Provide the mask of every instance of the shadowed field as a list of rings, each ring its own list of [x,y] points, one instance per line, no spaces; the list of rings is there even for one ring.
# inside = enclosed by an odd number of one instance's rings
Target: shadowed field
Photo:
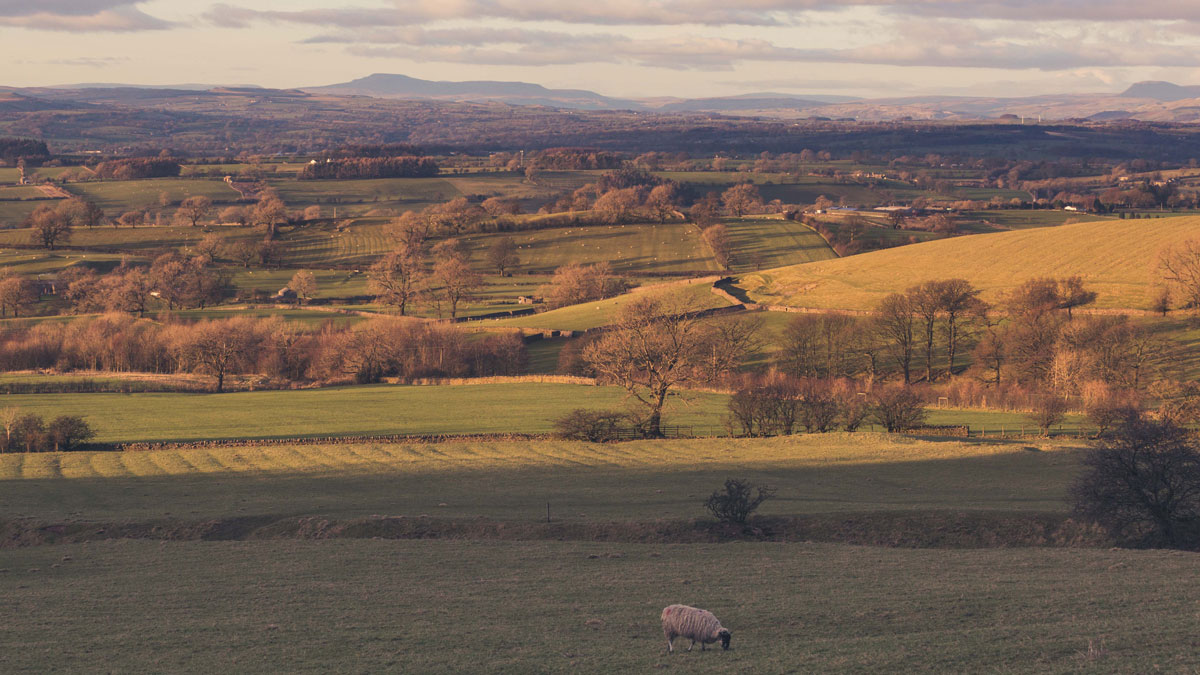
[[[70,670],[205,672],[644,672],[661,667],[688,672],[1151,672],[1188,672],[1200,666],[1200,648],[1194,631],[1200,586],[1180,582],[1194,574],[1194,556],[1165,552],[1070,550],[929,551],[806,544],[653,545],[538,542],[360,541],[195,543],[109,542],[0,551],[1,623],[5,625],[7,672]],[[667,654],[658,619],[662,607],[678,601],[710,608],[733,633],[732,650]]]

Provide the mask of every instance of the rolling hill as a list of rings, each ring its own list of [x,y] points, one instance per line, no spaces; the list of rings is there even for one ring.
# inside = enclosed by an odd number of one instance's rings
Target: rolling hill
[[[1022,282],[1035,277],[1080,275],[1098,295],[1097,308],[1138,309],[1148,307],[1159,253],[1172,244],[1200,236],[1200,216],[1146,220],[1108,220],[1037,229],[965,236],[928,242],[854,256],[775,269],[740,277],[739,284],[755,302],[825,309],[870,309],[886,295],[932,279],[965,278],[983,291],[982,298],[993,302]]]

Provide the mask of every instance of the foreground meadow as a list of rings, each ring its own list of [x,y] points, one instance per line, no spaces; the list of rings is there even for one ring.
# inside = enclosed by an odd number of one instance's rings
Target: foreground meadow
[[[1195,556],[1169,552],[1028,549],[955,551],[864,548],[844,545],[751,543],[693,545],[515,542],[337,540],[316,542],[109,542],[0,551],[0,624],[6,672],[86,671],[148,672],[646,672],[660,667],[683,672],[1192,672],[1200,666],[1200,645],[1195,632],[1200,586],[1179,581],[1194,576]],[[733,633],[732,650],[667,654],[658,619],[662,607],[675,601],[709,607]]]

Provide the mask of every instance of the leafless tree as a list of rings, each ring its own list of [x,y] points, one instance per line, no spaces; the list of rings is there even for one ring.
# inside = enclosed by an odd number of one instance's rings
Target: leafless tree
[[[180,217],[194,227],[202,220],[207,217],[212,213],[213,207],[212,200],[206,196],[200,195],[185,198],[181,203],[177,211]]]
[[[703,361],[706,334],[691,305],[681,300],[641,297],[631,301],[619,312],[609,331],[585,349],[584,357],[602,378],[623,386],[631,397],[642,404],[647,410],[645,430],[649,437],[662,437],[661,420],[666,400],[671,391],[689,378]]]
[[[1147,547],[1161,546],[1194,549],[1200,546],[1200,451],[1195,434],[1169,421],[1158,421],[1134,417],[1121,425],[1110,438],[1100,441],[1084,460],[1085,471],[1072,487],[1075,514],[1101,524],[1120,544]]]
[[[1159,259],[1159,269],[1166,281],[1177,291],[1177,295],[1183,298],[1185,308],[1200,308],[1200,239],[1189,239],[1163,252]]]

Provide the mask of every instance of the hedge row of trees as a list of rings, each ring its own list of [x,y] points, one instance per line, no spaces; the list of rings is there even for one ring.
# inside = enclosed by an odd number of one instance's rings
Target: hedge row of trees
[[[145,158],[130,158],[105,161],[97,165],[94,170],[97,178],[116,180],[129,180],[165,177],[176,177],[180,175],[182,167],[176,159],[162,157]]]
[[[300,180],[327,179],[361,179],[431,177],[439,175],[439,166],[435,160],[428,157],[401,156],[397,157],[359,157],[343,159],[328,159],[306,165],[298,175]]]
[[[10,407],[0,410],[0,453],[25,452],[69,451],[78,449],[95,436],[94,432],[82,417],[69,415],[56,417],[47,424],[42,416],[34,414],[24,414],[17,408]]]
[[[472,335],[453,326],[406,319],[374,319],[346,327],[327,326],[316,330],[278,319],[241,318],[193,323],[162,323],[137,319],[126,314],[109,314],[66,322],[48,322],[29,327],[9,328],[0,334],[0,370],[55,369],[60,371],[89,370],[117,372],[192,373],[214,376],[216,391],[222,391],[227,375],[257,374],[285,382],[328,381],[378,382],[382,377],[479,377],[520,374],[527,359],[523,343],[517,334]]]

